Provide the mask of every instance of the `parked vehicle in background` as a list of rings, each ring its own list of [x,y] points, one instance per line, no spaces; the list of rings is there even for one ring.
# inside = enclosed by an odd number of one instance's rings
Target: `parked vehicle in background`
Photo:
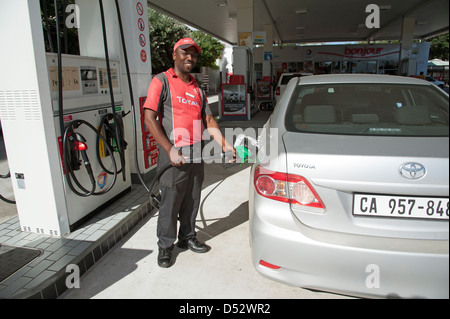
[[[441,81],[437,80],[430,76],[426,76],[426,80],[431,83],[441,88],[443,88],[445,84],[443,81]]]
[[[270,147],[269,161],[263,156],[252,166],[249,196],[249,218],[252,261],[257,271],[266,277],[289,285],[364,297],[449,298],[449,95],[430,83],[414,78],[392,76],[355,74],[351,75],[318,75],[292,79],[287,86],[283,96],[265,127],[267,131],[258,138],[262,149]]]
[[[275,101],[277,104],[279,100],[287,85],[292,78],[297,77],[308,76],[313,75],[312,73],[298,72],[294,73],[282,73],[280,76],[275,92]]]

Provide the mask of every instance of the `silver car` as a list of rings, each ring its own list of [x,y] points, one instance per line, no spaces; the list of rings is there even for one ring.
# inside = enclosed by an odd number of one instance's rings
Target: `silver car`
[[[321,75],[298,78],[291,80],[259,138],[261,158],[252,166],[249,198],[251,251],[254,266],[261,275],[288,285],[363,297],[449,298],[449,96],[431,83],[412,78],[377,75]]]

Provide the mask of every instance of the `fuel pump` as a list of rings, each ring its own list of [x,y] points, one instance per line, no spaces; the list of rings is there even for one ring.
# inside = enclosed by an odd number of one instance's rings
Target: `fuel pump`
[[[124,105],[124,97],[129,95],[122,88],[122,79],[125,68],[120,42],[118,18],[113,0],[103,0],[104,12],[102,20],[99,1],[76,0],[77,16],[80,20],[77,29],[80,53],[76,55],[61,52],[61,42],[54,46],[56,52],[47,52],[45,43],[48,39],[44,35],[41,1],[15,0],[0,10],[0,25],[2,30],[15,30],[4,34],[1,41],[6,47],[15,49],[0,50],[0,65],[4,76],[0,78],[0,108],[5,143],[10,161],[11,181],[22,231],[57,236],[65,236],[132,189],[127,147],[124,138],[125,132],[131,136],[131,128],[125,115],[130,104]],[[138,0],[123,0],[119,5],[125,9],[127,21],[136,19],[136,7]],[[63,1],[52,0],[61,13],[56,15],[58,21],[56,34],[62,35],[67,24],[61,17],[64,9]],[[146,64],[133,65],[132,74],[140,79],[147,78],[149,72],[140,72],[149,65],[148,60]],[[137,26],[126,23],[126,33],[143,32]],[[137,44],[132,56],[142,62],[139,55],[133,54],[146,50]],[[102,164],[97,159],[97,144],[101,144],[105,153],[100,156]],[[104,121],[109,133],[99,127],[102,117],[109,114]],[[109,40],[106,47],[101,37],[106,34]],[[139,87],[135,93],[142,95],[144,90]],[[22,40],[17,47],[17,37]]]
[[[90,2],[78,3],[84,10],[85,17],[90,16],[88,24],[92,23],[98,31],[93,32],[92,36],[98,39],[93,57],[87,56],[62,56],[59,36],[57,39],[57,58],[48,58],[49,62],[53,59],[57,61],[54,76],[58,85],[58,108],[57,112],[61,135],[60,147],[65,180],[67,187],[66,193],[69,210],[75,210],[72,206],[81,206],[88,214],[82,220],[93,214],[101,206],[131,189],[131,183],[127,167],[125,150],[127,146],[123,118],[128,114],[123,110],[120,75],[121,71],[119,62],[117,48],[113,48],[113,54],[116,60],[111,59],[107,38],[117,31],[115,19],[111,6],[103,8],[103,0],[94,3]],[[69,88],[67,84],[75,83],[77,79],[67,78],[67,73],[72,69],[78,69],[81,82],[77,91]],[[92,198],[79,205],[77,198]],[[57,3],[61,1],[54,0],[55,6],[55,14],[58,20]],[[57,34],[61,33],[57,22]],[[86,215],[77,212],[73,215]],[[119,174],[123,175],[121,179],[117,178]],[[105,8],[108,16],[105,18]],[[104,50],[102,56],[100,47]],[[91,43],[88,48],[93,48]]]
[[[61,49],[60,38],[57,36],[58,64],[58,106],[61,134],[63,137],[63,158],[67,171],[67,182],[69,187],[76,195],[84,197],[95,195],[103,195],[112,189],[115,183],[118,173],[122,173],[123,181],[126,181],[125,154],[126,143],[124,139],[124,131],[122,118],[125,114],[119,115],[116,111],[116,106],[113,87],[106,29],[103,1],[99,0],[100,13],[104,48],[107,78],[111,106],[112,112],[102,116],[98,130],[91,124],[84,120],[75,120],[66,125],[63,120],[64,114],[62,67]],[[87,126],[96,136],[96,150],[98,163],[105,172],[113,176],[113,180],[107,188],[100,191],[96,191],[96,186],[97,182],[93,172],[91,163],[87,153],[88,145],[85,137],[81,133],[74,131],[82,125]],[[112,171],[106,168],[99,153],[99,149],[100,139],[106,150],[106,155],[110,157],[113,167]],[[83,164],[90,181],[90,187],[86,188],[79,180],[74,172],[80,169]],[[116,147],[119,153],[121,166],[118,172],[117,166],[113,150]],[[57,11],[57,0],[54,0],[55,8],[57,34],[60,34],[59,27],[59,15]],[[104,137],[102,133],[106,133]]]

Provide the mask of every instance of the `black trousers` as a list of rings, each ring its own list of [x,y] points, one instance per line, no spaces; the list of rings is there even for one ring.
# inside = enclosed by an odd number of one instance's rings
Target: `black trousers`
[[[180,223],[178,238],[180,240],[195,236],[195,223],[200,205],[200,201],[202,185],[204,178],[204,163],[188,163],[180,167],[171,167],[162,174],[159,183],[161,195],[161,202],[159,208],[159,214],[157,228],[158,246],[165,249],[171,247],[174,243],[177,237],[177,219]],[[162,148],[159,153],[158,162],[158,168],[163,167],[169,160],[168,155]]]

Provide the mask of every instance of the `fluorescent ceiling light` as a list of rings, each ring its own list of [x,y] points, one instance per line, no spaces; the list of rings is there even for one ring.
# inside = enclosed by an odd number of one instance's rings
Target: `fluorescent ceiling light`
[[[296,9],[296,14],[304,14],[308,13],[308,10],[306,9],[298,9],[297,11]]]

